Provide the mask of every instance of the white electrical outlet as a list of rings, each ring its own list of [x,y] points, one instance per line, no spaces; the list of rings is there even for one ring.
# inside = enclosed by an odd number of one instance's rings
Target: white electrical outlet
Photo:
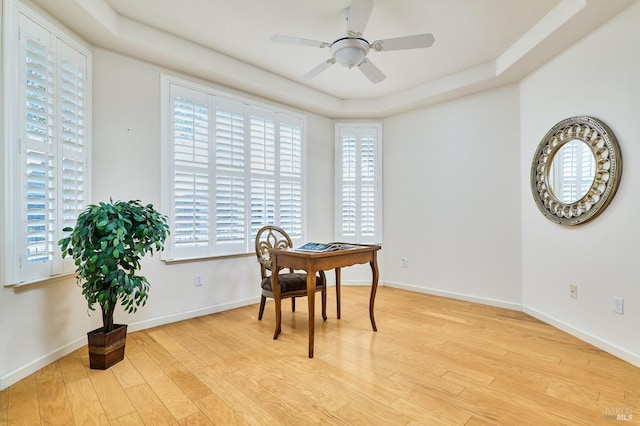
[[[619,314],[623,314],[623,307],[624,303],[623,302],[623,298],[619,297],[615,297],[613,298],[614,306],[614,312]]]
[[[569,296],[574,299],[577,299],[577,285],[570,285],[569,288]]]
[[[401,260],[401,264],[402,268],[408,268],[408,262],[407,258],[402,258]]]
[[[195,287],[196,286],[202,286],[202,276],[200,275],[195,275],[194,280]]]

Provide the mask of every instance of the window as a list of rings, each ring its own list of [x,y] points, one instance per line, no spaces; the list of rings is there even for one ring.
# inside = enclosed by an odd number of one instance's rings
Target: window
[[[4,283],[10,285],[42,280],[55,275],[72,272],[76,269],[71,259],[62,260],[56,241],[63,237],[62,228],[75,225],[75,219],[88,202],[91,185],[89,168],[91,132],[90,127],[90,79],[91,53],[52,24],[17,1],[8,0],[4,17],[5,109],[4,158],[5,168],[3,193],[5,210],[3,249],[5,266]]]
[[[381,187],[381,124],[375,123],[338,123],[336,127],[336,240],[341,241],[359,243],[380,243],[382,238],[381,225],[382,192]]]
[[[163,170],[163,207],[169,216],[172,231],[170,243],[163,254],[167,260],[197,258],[249,253],[254,251],[254,238],[260,228],[268,224],[276,224],[284,228],[297,244],[303,241],[303,174],[304,118],[296,114],[262,105],[206,87],[163,75],[163,151],[165,166]]]

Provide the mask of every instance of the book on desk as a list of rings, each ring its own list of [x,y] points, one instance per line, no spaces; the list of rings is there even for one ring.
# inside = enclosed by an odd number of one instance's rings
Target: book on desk
[[[354,245],[345,243],[323,243],[309,242],[297,248],[294,248],[295,251],[318,252],[324,252],[340,250],[352,248],[354,247]]]

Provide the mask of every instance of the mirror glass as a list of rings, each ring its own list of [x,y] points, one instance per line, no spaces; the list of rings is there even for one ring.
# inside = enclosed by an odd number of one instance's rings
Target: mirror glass
[[[577,139],[573,139],[566,143],[558,150],[553,158],[549,172],[548,180],[550,188],[553,194],[560,202],[568,204],[577,202],[585,196],[593,184],[595,176],[596,164],[594,155],[590,147],[583,141]]]
[[[540,142],[532,160],[530,177],[531,189],[535,201],[538,208],[546,218],[561,225],[576,225],[584,223],[598,216],[610,203],[617,189],[621,177],[622,167],[622,158],[617,141],[613,133],[603,122],[592,117],[580,116],[562,120],[550,129]]]

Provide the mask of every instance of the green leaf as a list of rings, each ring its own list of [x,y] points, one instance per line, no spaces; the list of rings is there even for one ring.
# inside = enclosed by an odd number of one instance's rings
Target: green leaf
[[[114,258],[118,258],[120,254],[120,253],[117,248],[113,250],[113,256]]]

